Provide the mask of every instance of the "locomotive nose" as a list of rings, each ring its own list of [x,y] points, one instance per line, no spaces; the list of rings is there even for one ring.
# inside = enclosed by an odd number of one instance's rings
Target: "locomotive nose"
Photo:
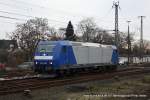
[[[48,56],[42,55],[44,56],[35,56],[34,58],[35,64],[39,64],[37,63],[42,64],[52,64],[52,62],[53,56]]]
[[[35,56],[34,61],[34,67],[35,71],[39,71],[37,72],[43,71],[43,72],[47,71],[51,71],[53,62],[53,60],[52,62],[53,56],[46,56],[42,55],[44,56]]]

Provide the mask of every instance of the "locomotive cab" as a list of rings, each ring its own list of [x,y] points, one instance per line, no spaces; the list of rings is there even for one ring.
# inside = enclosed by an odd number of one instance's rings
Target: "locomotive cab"
[[[34,70],[39,72],[43,71],[44,73],[47,69],[47,71],[52,69],[53,55],[52,55],[53,53],[53,49],[55,45],[52,44],[48,44],[44,43],[45,44],[39,43],[36,49],[34,59]]]

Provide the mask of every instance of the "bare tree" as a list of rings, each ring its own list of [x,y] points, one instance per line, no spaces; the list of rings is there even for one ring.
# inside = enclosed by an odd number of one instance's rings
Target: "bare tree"
[[[79,22],[78,27],[78,32],[83,35],[82,36],[83,41],[90,42],[94,42],[102,44],[115,45],[115,37],[114,37],[115,35],[109,32],[110,30],[100,28],[94,21],[92,18],[86,18],[88,19],[83,19],[83,20]],[[119,47],[118,50],[119,48],[119,53],[122,54],[127,54],[128,38],[128,34],[124,32],[119,32],[119,39],[118,43]],[[134,35],[132,32],[130,35],[130,42],[131,44],[134,40]]]
[[[93,19],[91,18],[86,18],[88,19],[83,19],[83,20],[79,22],[78,27],[78,32],[82,34],[83,41],[87,41],[86,42],[92,41],[95,36],[95,31],[96,33],[95,29],[96,31],[97,26]]]
[[[41,40],[47,39],[47,34],[44,34],[48,32],[49,33],[53,33],[52,30],[53,29],[48,26],[48,20],[45,18],[34,18],[36,19],[31,19],[27,21],[27,22],[23,24],[19,24],[16,26],[16,30],[14,32],[10,33],[10,38],[14,40],[17,40],[18,43],[21,49],[22,49],[26,52],[28,56],[29,57],[26,57],[31,59],[33,56],[33,54],[37,45],[37,43]]]
[[[82,37],[83,41],[90,42],[92,42],[104,44],[113,44],[113,36],[107,31],[99,27],[98,26],[94,21],[94,19],[90,18],[86,18],[88,19],[83,19],[83,20],[79,22],[78,27],[78,33],[79,31],[82,35]]]
[[[47,35],[47,40],[60,40],[64,38],[58,33],[60,32],[56,32],[58,31],[54,28],[51,28],[50,31],[45,34],[46,37]]]
[[[138,57],[142,56],[140,54],[140,41],[138,41],[134,43],[133,46],[133,52],[134,56],[140,56]],[[143,43],[143,55],[148,54],[150,54],[150,41],[146,40],[144,40]]]
[[[114,38],[112,34],[107,31],[103,29],[97,28],[95,34],[95,38],[94,36],[93,42],[99,43],[102,44],[106,44],[110,45],[114,44]]]

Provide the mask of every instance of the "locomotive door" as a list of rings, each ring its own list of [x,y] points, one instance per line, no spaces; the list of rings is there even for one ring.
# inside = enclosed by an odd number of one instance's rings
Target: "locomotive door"
[[[68,52],[67,46],[63,46],[63,50],[61,51],[63,51],[64,59],[64,64],[66,65],[70,64],[69,63],[68,55],[69,57]]]

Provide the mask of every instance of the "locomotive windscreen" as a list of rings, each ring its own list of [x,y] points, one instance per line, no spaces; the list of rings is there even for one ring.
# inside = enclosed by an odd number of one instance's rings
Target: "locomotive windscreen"
[[[53,50],[54,45],[53,45],[41,44],[43,45],[39,45],[37,49],[37,52],[52,52]]]

